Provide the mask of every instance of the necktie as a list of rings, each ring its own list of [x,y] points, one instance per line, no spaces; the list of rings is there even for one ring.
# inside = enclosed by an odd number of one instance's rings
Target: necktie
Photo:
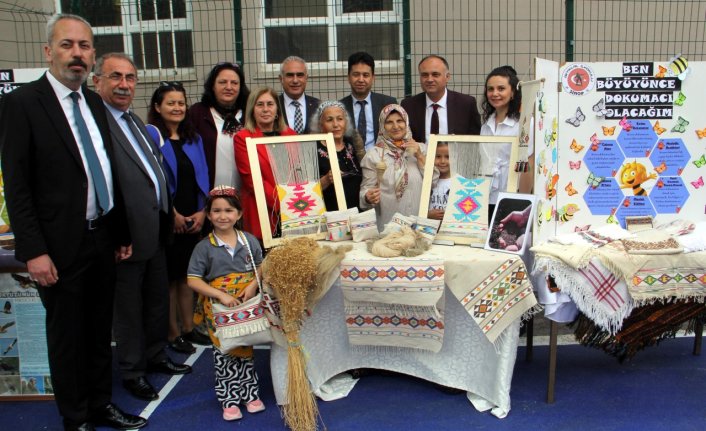
[[[73,110],[75,121],[79,134],[84,153],[93,182],[98,204],[99,216],[109,209],[109,192],[105,177],[87,126],[80,109],[79,102],[80,95],[76,92],[71,92],[70,96],[74,103]]]
[[[301,104],[297,101],[293,101],[292,104],[295,108],[294,123],[294,129],[298,134],[302,133],[304,129],[303,118],[301,108]]]
[[[360,109],[359,114],[357,128],[358,132],[365,143],[367,142],[367,122],[365,109],[367,101],[364,100],[355,102],[360,105]]]
[[[166,184],[162,169],[157,160],[157,156],[145,140],[143,135],[139,130],[131,115],[127,111],[121,116],[127,123],[129,128],[140,147],[144,155],[156,177],[158,182],[160,205],[161,210],[167,213],[168,211],[168,206]]]
[[[433,105],[432,103],[433,112],[431,117],[430,128],[430,134],[438,134],[439,132],[439,118],[437,109],[441,106],[435,103]]]

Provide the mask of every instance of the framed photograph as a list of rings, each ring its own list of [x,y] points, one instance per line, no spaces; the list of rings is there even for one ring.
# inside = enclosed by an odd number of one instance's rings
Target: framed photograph
[[[309,236],[318,240],[326,238],[325,208],[318,164],[318,147],[319,143],[325,146],[329,154],[336,154],[333,135],[329,133],[304,135],[255,138],[247,138],[246,142],[260,224],[264,247],[269,248],[279,245],[284,237]],[[277,237],[273,237],[273,228],[271,224],[259,158],[261,145],[266,147],[275,184],[272,199],[279,203]],[[331,157],[330,162],[336,199],[340,210],[346,210],[346,204],[340,170],[337,157]]]
[[[522,255],[531,245],[529,238],[529,233],[531,229],[536,199],[535,195],[514,193],[500,193],[495,207],[485,248],[489,250]]]
[[[507,171],[507,184],[503,191],[517,192],[519,174],[515,169],[519,153],[519,142],[517,137],[507,137],[468,135],[431,135],[428,147],[419,207],[419,216],[427,218],[441,218],[442,221],[434,242],[448,245],[463,244],[481,248],[485,245],[488,232],[488,202],[494,175],[502,169]]]

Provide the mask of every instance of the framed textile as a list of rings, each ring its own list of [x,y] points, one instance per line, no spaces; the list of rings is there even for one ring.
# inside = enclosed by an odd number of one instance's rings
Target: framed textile
[[[285,136],[254,138],[247,138],[246,142],[254,190],[264,247],[269,248],[279,245],[283,237],[310,236],[318,240],[326,238],[326,221],[323,215],[326,210],[323,200],[318,167],[317,146],[318,141],[324,143],[330,153],[335,154],[335,144],[331,133],[294,136]],[[271,196],[266,196],[258,151],[258,146],[265,146],[273,171],[265,176],[274,178],[275,186]],[[340,171],[337,158],[330,159],[334,188],[339,210],[346,210],[346,205]],[[279,203],[278,219],[281,238],[274,237],[267,204],[268,198]]]
[[[533,218],[536,199],[535,195],[514,193],[500,193],[491,222],[491,226],[485,247],[485,249],[521,255],[532,245],[528,240]]]
[[[479,230],[487,229],[487,209],[483,213],[482,202],[487,207],[488,197],[493,188],[500,187],[500,191],[515,192],[518,187],[519,174],[514,167],[518,164],[519,150],[518,137],[466,135],[431,135],[428,146],[419,209],[419,217],[429,217],[433,208],[444,212],[442,226],[434,241],[443,244],[464,244],[483,247],[485,240]],[[433,180],[435,171],[440,171],[435,165],[438,148],[440,154],[448,155],[448,163],[442,168],[447,171],[444,176],[451,179],[451,185],[456,180],[456,197],[459,205],[447,219],[447,213],[454,201],[450,185],[445,196],[435,196],[434,186],[440,185],[443,179]],[[470,225],[460,225],[459,221],[463,223],[476,223],[473,230],[468,229]],[[500,170],[507,171],[507,179],[501,177]],[[462,185],[460,178],[467,181]],[[472,198],[463,202],[464,197]]]

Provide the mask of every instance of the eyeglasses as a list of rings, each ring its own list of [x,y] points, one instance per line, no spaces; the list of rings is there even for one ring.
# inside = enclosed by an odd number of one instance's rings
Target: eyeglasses
[[[181,82],[177,81],[160,81],[159,85],[161,86],[159,87],[171,87],[176,88],[183,89],[183,85]]]
[[[104,76],[110,80],[116,83],[118,83],[125,79],[125,81],[131,84],[137,83],[138,79],[137,75],[133,74],[128,74],[124,75],[118,72],[114,72],[108,75],[103,75]]]

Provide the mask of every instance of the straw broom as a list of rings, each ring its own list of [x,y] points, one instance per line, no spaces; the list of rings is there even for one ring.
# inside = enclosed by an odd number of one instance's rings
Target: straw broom
[[[306,369],[306,359],[300,342],[299,333],[307,306],[307,298],[316,290],[317,262],[316,256],[318,249],[316,242],[310,238],[303,237],[286,241],[283,245],[270,251],[263,265],[263,277],[272,286],[279,301],[283,329],[288,343],[288,360],[287,403],[283,408],[285,423],[294,431],[316,431],[319,414],[315,396],[310,390]]]

